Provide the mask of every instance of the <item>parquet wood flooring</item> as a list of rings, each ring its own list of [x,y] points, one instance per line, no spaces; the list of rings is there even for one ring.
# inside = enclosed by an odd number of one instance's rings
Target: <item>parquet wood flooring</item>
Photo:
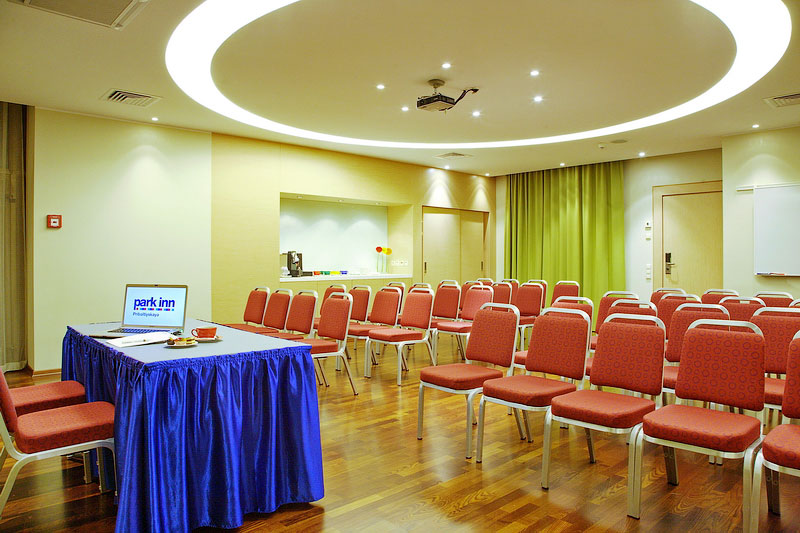
[[[532,414],[534,442],[520,441],[514,421],[500,405],[487,405],[484,457],[481,464],[464,458],[465,397],[426,390],[424,439],[415,439],[419,369],[430,364],[424,348],[412,353],[402,387],[395,385],[396,355],[390,348],[370,379],[356,378],[359,396],[353,396],[346,376],[325,363],[330,388],[318,387],[326,496],[318,502],[285,506],[270,514],[251,514],[237,531],[413,532],[628,531],[741,531],[741,460],[726,460],[722,466],[710,465],[704,456],[678,451],[680,486],[667,485],[662,450],[649,444],[645,448],[641,521],[626,517],[627,449],[624,437],[594,432],[597,463],[589,465],[583,429],[554,429],[550,491],[540,489],[543,413]],[[98,533],[114,531],[116,508],[111,494],[99,494],[97,483],[83,485],[81,464],[64,458],[54,458],[24,467],[0,521],[0,531],[83,531]],[[781,476],[782,516],[767,514],[765,493],[759,510],[761,531],[800,531],[800,478]],[[6,374],[12,387],[35,383],[27,373],[17,372]],[[445,338],[440,347],[440,362],[455,362],[453,345]],[[350,364],[356,376],[363,372],[363,344]],[[0,479],[4,480],[13,461],[8,459],[1,469]]]

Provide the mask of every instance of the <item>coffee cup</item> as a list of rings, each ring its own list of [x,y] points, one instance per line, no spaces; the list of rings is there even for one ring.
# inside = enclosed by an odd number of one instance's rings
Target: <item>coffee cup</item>
[[[216,327],[199,327],[201,328],[196,328],[191,331],[192,335],[198,338],[212,338],[216,337],[216,333],[217,329]]]

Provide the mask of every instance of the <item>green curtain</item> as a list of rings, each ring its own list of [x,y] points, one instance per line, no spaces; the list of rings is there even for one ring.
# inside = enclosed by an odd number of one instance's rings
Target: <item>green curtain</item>
[[[545,279],[548,283],[548,292],[552,293],[552,287],[558,280],[574,280],[580,283],[582,296],[591,298],[596,308],[604,291],[625,289],[624,244],[624,202],[622,161],[610,162],[508,175],[505,229],[505,275],[523,282],[529,279]]]

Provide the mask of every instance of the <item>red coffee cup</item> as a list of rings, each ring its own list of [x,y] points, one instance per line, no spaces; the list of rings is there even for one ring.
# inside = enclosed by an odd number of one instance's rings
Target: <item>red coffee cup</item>
[[[199,327],[201,328],[196,328],[191,331],[192,335],[198,338],[212,338],[216,337],[216,333],[217,329],[216,327]]]

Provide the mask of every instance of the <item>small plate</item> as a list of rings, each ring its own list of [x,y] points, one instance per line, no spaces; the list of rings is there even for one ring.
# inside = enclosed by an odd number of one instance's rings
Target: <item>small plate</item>
[[[206,338],[196,337],[196,342],[205,343],[209,343],[218,342],[222,340],[222,339],[223,338],[218,335],[212,338]]]
[[[195,346],[199,343],[195,339],[195,341],[183,344],[172,344],[174,345],[164,344],[165,349],[166,348],[186,348]]]

